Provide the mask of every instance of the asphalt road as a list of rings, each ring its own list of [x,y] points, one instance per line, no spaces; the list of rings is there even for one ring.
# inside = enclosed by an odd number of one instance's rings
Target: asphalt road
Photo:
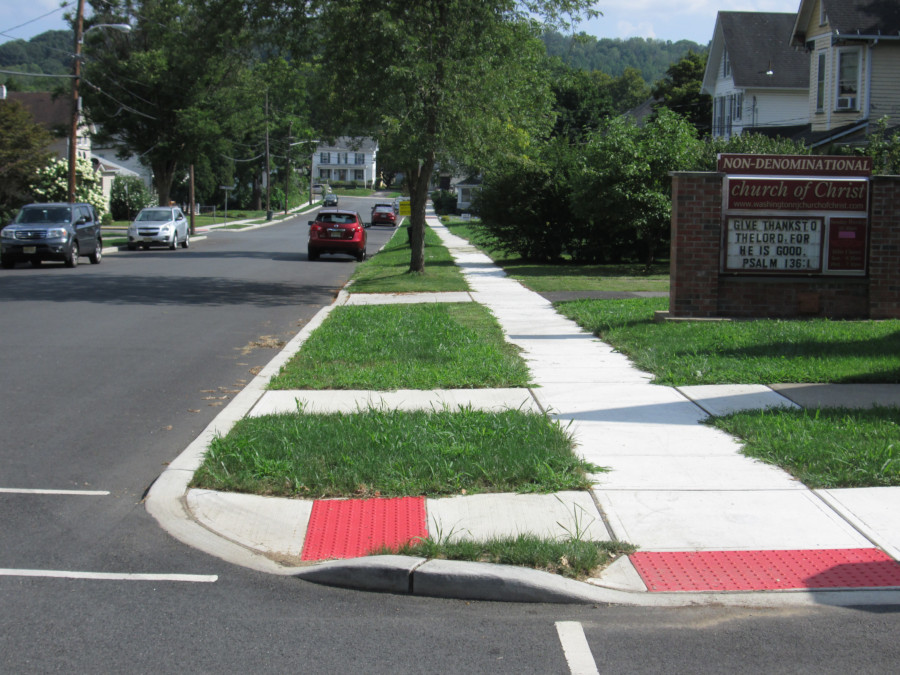
[[[382,673],[462,672],[577,673],[579,662],[602,672],[848,672],[894,672],[900,659],[900,608],[771,610],[700,608],[677,610],[477,603],[373,594],[326,588],[230,566],[169,538],[145,512],[141,497],[166,463],[175,458],[288,338],[334,297],[357,264],[350,258],[324,257],[316,263],[305,260],[306,216],[254,231],[215,232],[186,251],[151,250],[108,255],[100,265],[21,267],[0,273],[0,672],[371,672]],[[371,253],[391,235],[392,229],[369,230]],[[366,214],[372,200],[341,200]]]

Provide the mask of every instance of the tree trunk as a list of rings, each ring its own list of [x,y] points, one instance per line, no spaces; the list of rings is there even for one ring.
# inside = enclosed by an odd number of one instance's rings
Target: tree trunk
[[[177,163],[173,161],[162,161],[157,164],[153,164],[152,167],[154,182],[160,206],[168,206],[170,199],[170,193],[176,167]]]
[[[409,178],[411,215],[408,233],[410,245],[410,273],[425,273],[424,239],[426,208],[429,192],[430,182],[434,164],[434,152],[429,152],[421,165],[408,172]]]

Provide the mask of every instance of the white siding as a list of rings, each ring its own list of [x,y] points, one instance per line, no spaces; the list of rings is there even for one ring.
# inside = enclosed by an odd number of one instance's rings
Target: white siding
[[[884,41],[877,44],[872,51],[872,61],[871,82],[872,92],[870,104],[870,120],[875,121],[884,116],[890,116],[895,123],[900,115],[900,79],[897,74],[900,70],[900,43]]]

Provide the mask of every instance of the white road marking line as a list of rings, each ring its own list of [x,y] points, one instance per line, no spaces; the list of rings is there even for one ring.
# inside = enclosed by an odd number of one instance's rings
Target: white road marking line
[[[70,490],[33,489],[8,488],[0,488],[0,493],[25,494],[56,495],[94,496],[107,496],[111,493],[108,491]]]
[[[206,583],[212,583],[218,580],[217,575],[167,574],[115,573],[78,572],[70,571],[45,570],[7,569],[0,568],[0,576],[12,576],[73,579],[125,581],[160,581]]]
[[[577,622],[561,621],[555,623],[564,654],[572,675],[600,675],[584,633],[581,623]]]

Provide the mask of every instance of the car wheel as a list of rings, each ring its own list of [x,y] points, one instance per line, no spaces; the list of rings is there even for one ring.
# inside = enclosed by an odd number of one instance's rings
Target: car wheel
[[[99,239],[96,243],[94,252],[89,256],[90,264],[99,264],[102,259],[102,243]]]
[[[12,257],[0,257],[0,268],[6,269],[10,269],[14,267],[15,263]]]
[[[42,263],[42,260],[38,258],[33,258],[35,259],[31,259],[30,264],[34,267],[40,267]]]
[[[367,254],[365,249],[363,249],[356,254],[356,257],[357,261],[362,262],[366,260]]]
[[[80,252],[79,247],[77,241],[73,241],[68,255],[65,260],[65,266],[70,268],[74,268],[78,265]]]
[[[177,246],[177,233],[173,233],[172,239],[171,240],[169,244],[169,249],[172,250],[176,250]]]
[[[129,243],[127,246],[127,248],[129,251],[133,251],[137,250],[137,246],[138,245]]]
[[[312,249],[308,249],[308,259],[313,261],[318,260],[319,256],[318,252]]]
[[[183,249],[185,249],[189,248],[190,244],[190,233],[186,231],[185,236],[185,237],[181,245]]]
[[[140,245],[142,250],[149,250],[149,244],[145,243],[143,243]]]

